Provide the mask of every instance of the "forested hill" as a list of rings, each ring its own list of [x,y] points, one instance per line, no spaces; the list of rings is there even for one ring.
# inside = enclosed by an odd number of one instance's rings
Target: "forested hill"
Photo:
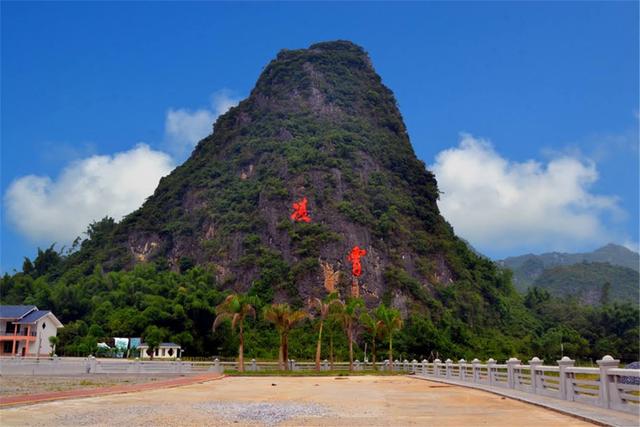
[[[351,291],[351,266],[346,258],[354,246],[366,249],[359,281],[361,295],[369,306],[385,301],[401,309],[405,315],[418,307],[441,303],[444,293],[461,292],[470,294],[458,302],[476,324],[495,323],[503,316],[511,290],[508,279],[488,260],[475,256],[456,236],[437,208],[438,190],[435,177],[415,155],[393,93],[382,82],[364,49],[350,42],[338,41],[314,44],[307,49],[283,50],[265,67],[249,97],[216,120],[213,133],[199,143],[189,159],[161,181],[153,195],[141,207],[118,224],[108,220],[93,225],[87,241],[66,260],[63,273],[90,274],[98,263],[103,271],[116,271],[151,262],[170,271],[186,271],[194,265],[206,267],[223,288],[298,303],[326,294],[325,280],[336,278],[335,287],[345,295]],[[310,222],[291,220],[293,204],[306,198]]]
[[[633,359],[637,353],[638,339],[619,341],[622,331],[633,336],[639,311],[633,306],[610,306],[596,310],[571,305],[572,317],[564,318],[569,306],[541,291],[524,299],[512,287],[510,273],[469,250],[439,213],[437,179],[415,155],[393,93],[383,84],[364,49],[349,41],[315,43],[307,49],[283,50],[265,67],[249,97],[216,120],[213,133],[200,142],[188,160],[161,180],[153,195],[137,210],[118,223],[108,218],[90,225],[87,238],[71,253],[59,254],[52,246],[24,263],[23,271],[1,279],[0,296],[3,303],[36,305],[42,309],[52,309],[65,324],[59,349],[64,354],[89,354],[103,337],[144,335],[151,328],[160,328],[163,337],[185,345],[188,355],[232,354],[236,338],[226,329],[211,331],[215,306],[231,291],[257,296],[261,305],[284,301],[301,308],[310,297],[324,298],[334,288],[344,300],[358,290],[368,308],[384,303],[400,310],[406,325],[396,343],[402,356],[421,359],[435,352],[453,358],[532,356],[556,358],[561,345],[556,338],[562,336],[565,352],[573,345],[576,357],[600,357],[599,351]],[[275,357],[277,334],[259,318],[247,324],[247,354],[251,357]],[[314,332],[309,321],[291,340],[294,358],[312,357]],[[352,280],[353,267],[346,256],[357,247],[365,250],[357,283]],[[307,200],[307,210],[292,218],[294,205]],[[611,309],[625,313],[620,322],[607,320]],[[360,335],[355,346],[364,344]]]
[[[525,291],[527,287],[535,282],[545,269],[561,266],[579,264],[584,262],[591,263],[607,263],[611,265],[624,267],[639,271],[640,269],[640,255],[636,252],[630,250],[626,247],[614,244],[609,244],[591,252],[581,253],[568,253],[556,252],[544,253],[539,255],[529,254],[505,258],[504,260],[497,261],[499,265],[507,268],[513,271],[514,275],[514,283],[518,289]]]
[[[585,262],[577,264],[553,267],[544,270],[541,275],[537,277],[533,285],[547,290],[552,294],[558,296],[572,296],[587,304],[606,304],[612,301],[637,301],[640,294],[640,273],[633,269],[612,265],[608,263],[590,263]]]

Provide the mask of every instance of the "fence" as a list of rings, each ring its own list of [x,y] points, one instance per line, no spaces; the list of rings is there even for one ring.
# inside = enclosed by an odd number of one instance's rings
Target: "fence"
[[[490,358],[485,364],[476,359],[469,363],[462,359],[455,363],[448,358],[444,363],[437,359],[433,362],[423,361],[384,361],[377,366],[383,371],[414,373],[429,378],[438,378],[515,390],[569,401],[573,401],[615,410],[636,413],[640,412],[640,369],[622,369],[618,367],[620,363],[608,355],[597,361],[598,368],[575,367],[573,360],[563,357],[556,366],[544,366],[542,360],[535,357],[524,366],[519,359],[511,358],[502,365]],[[89,357],[85,359],[57,358],[36,359],[14,357],[0,359],[0,375],[67,375],[90,374],[171,374],[189,375],[209,372],[222,373],[226,370],[237,370],[237,363],[215,360],[211,362],[118,360]],[[267,372],[280,370],[278,362],[259,362],[253,359],[245,363],[245,370],[249,372]],[[314,362],[299,362],[289,359],[287,368],[291,371],[309,371],[317,369]],[[347,371],[350,365],[346,362],[332,363],[325,360],[321,362],[321,371]],[[352,366],[355,371],[372,369],[372,364],[356,360]]]
[[[432,364],[425,360],[421,362],[395,361],[391,367],[387,360],[384,364],[385,369],[400,369],[418,374],[427,378],[439,378],[517,390],[529,393],[621,411],[640,414],[640,369],[619,369],[620,361],[606,355],[602,360],[597,360],[598,368],[574,367],[575,361],[565,357],[558,361],[558,366],[544,366],[543,361],[535,357],[524,365],[517,358],[511,358],[501,365],[491,358],[484,364],[477,359],[469,363],[462,359],[455,363],[449,359],[442,363],[438,358]]]
[[[223,372],[220,363],[210,362],[152,361],[105,359],[97,359],[91,356],[85,359],[75,358],[45,358],[41,359],[27,358],[0,358],[0,375],[43,375],[56,376],[90,374],[120,374],[124,375],[149,374],[200,374],[208,372]]]

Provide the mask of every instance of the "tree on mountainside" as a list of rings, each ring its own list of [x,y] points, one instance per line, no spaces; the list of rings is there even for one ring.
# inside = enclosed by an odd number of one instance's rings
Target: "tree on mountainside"
[[[318,335],[315,358],[316,371],[320,371],[322,336],[324,323],[329,316],[331,307],[337,303],[337,293],[331,293],[324,301],[318,298],[311,299],[309,303],[310,308],[316,310],[318,314],[317,316],[318,320]]]
[[[264,312],[264,319],[274,324],[279,334],[280,339],[279,360],[279,367],[284,370],[288,370],[288,340],[291,329],[307,318],[308,314],[302,310],[293,310],[288,304],[275,304],[265,307]]]
[[[341,324],[347,336],[349,348],[349,370],[353,371],[353,344],[356,326],[359,318],[360,310],[364,305],[363,299],[357,298],[352,298],[346,301],[348,302],[339,301],[339,311],[336,312],[336,317]]]
[[[371,313],[367,312],[363,313],[360,317],[360,322],[361,324],[367,332],[369,336],[371,344],[372,364],[374,370],[377,370],[376,363],[376,345],[377,339],[382,337],[383,331],[384,326],[380,320],[378,319],[377,312],[382,306],[379,306],[377,310],[376,310]]]
[[[400,313],[397,309],[389,308],[384,305],[380,305],[376,311],[376,314],[382,325],[382,331],[387,336],[389,345],[388,350],[388,357],[389,363],[393,363],[393,335],[401,329],[403,325],[403,322]]]
[[[239,330],[238,367],[239,372],[244,372],[244,321],[246,317],[250,315],[256,317],[255,307],[258,303],[257,297],[248,296],[235,294],[231,294],[219,305],[215,309],[217,315],[211,328],[215,331],[217,326],[222,322],[226,320],[231,320],[231,329],[233,330],[237,327]]]

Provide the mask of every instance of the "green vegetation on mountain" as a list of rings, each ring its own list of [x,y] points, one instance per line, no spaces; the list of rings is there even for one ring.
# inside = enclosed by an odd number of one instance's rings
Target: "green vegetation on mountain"
[[[578,296],[582,302],[589,304],[600,304],[603,290],[612,301],[637,301],[640,290],[639,255],[625,247],[613,244],[609,244],[592,252],[571,254],[554,252],[537,255],[525,255],[507,258],[497,263],[511,270],[514,275],[514,286],[521,292],[525,293],[530,286],[535,286],[547,289],[554,296]]]
[[[394,357],[421,358],[436,354],[447,357],[484,358],[530,357],[538,347],[554,358],[558,335],[548,335],[548,321],[577,344],[588,342],[580,357],[601,357],[594,349],[635,360],[639,340],[621,342],[609,338],[608,328],[597,323],[590,329],[563,318],[555,308],[560,302],[552,296],[527,306],[511,284],[511,274],[468,249],[437,210],[438,189],[435,177],[415,155],[392,91],[383,85],[364,50],[348,41],[318,43],[307,49],[282,51],[264,70],[249,97],[216,121],[214,133],[200,142],[189,159],[162,180],[143,206],[118,223],[108,217],[91,225],[86,236],[70,253],[60,254],[52,247],[39,253],[33,261],[25,260],[23,271],[1,278],[0,297],[3,303],[26,303],[53,310],[66,326],[60,332],[59,354],[90,354],[98,341],[115,336],[143,336],[151,331],[154,338],[175,341],[185,347],[187,356],[236,355],[240,340],[226,322],[211,330],[217,308],[230,293],[255,297],[252,307],[261,314],[271,304],[288,304],[292,312],[303,308],[309,299],[326,297],[328,279],[345,302],[351,289],[351,272],[345,256],[354,245],[366,248],[360,285],[365,307],[370,310],[383,304],[400,312],[404,326],[392,340]],[[321,347],[342,360],[348,359],[350,346],[359,355],[367,338],[355,312],[340,321],[328,320],[324,325]],[[260,316],[244,318],[243,335],[247,357],[277,359],[280,340],[274,327]],[[319,335],[308,318],[288,333],[287,350],[295,359],[314,359]],[[312,223],[290,221],[291,203],[307,196]],[[600,312],[583,311],[575,316],[600,322]],[[637,307],[619,308],[631,318],[638,317]]]
[[[585,263],[547,268],[535,281],[534,286],[545,289],[554,296],[572,296],[587,304],[606,304],[611,301],[637,301],[640,291],[640,273],[635,270],[606,263]]]
[[[632,269],[636,271],[640,271],[640,255],[622,246],[614,244],[609,244],[591,252],[583,253],[563,253],[557,252],[545,253],[538,255],[530,254],[506,258],[497,262],[498,264],[511,270],[514,274],[514,283],[517,289],[525,292],[528,286],[532,285],[541,274],[547,269],[555,267],[572,265],[586,263],[598,263],[602,264],[607,263],[614,266],[618,266]]]

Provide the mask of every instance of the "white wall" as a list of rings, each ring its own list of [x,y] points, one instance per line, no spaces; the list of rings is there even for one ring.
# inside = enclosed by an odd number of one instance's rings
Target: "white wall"
[[[57,336],[57,329],[49,315],[47,315],[37,321],[35,325],[37,332],[36,340],[30,344],[29,353],[31,355],[36,355],[38,352],[38,346],[40,346],[40,355],[46,355],[51,353],[52,348],[49,342],[49,336]],[[46,324],[45,328],[42,327]]]

